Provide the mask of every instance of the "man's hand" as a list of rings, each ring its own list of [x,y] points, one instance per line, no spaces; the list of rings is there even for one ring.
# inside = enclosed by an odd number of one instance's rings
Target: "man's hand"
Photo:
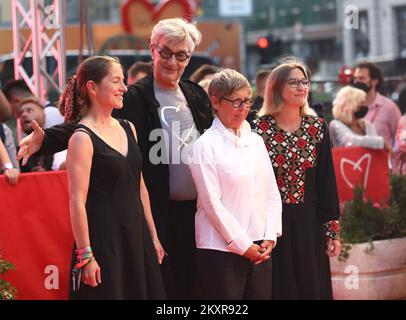
[[[14,168],[10,168],[12,169],[6,169],[4,170],[4,174],[7,180],[10,185],[16,185],[18,181],[19,175],[20,172],[16,169]]]
[[[385,150],[390,154],[392,155],[393,154],[393,150],[390,144],[385,141],[384,144],[384,150]]]
[[[31,123],[34,131],[26,137],[21,140],[19,144],[20,148],[17,155],[17,161],[22,159],[22,166],[25,166],[30,156],[35,153],[38,152],[41,146],[44,139],[45,133],[35,120]]]

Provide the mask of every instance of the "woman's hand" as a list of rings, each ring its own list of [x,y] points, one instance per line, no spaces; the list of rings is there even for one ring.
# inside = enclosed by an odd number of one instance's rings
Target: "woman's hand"
[[[263,249],[258,245],[253,243],[244,253],[243,256],[248,259],[252,262],[256,262],[259,258],[260,259]]]
[[[329,257],[333,257],[338,256],[341,250],[341,244],[339,240],[334,240],[330,239],[327,243],[327,249],[326,253]]]
[[[403,143],[399,145],[399,150],[404,156],[406,153],[406,143]]]
[[[154,247],[156,252],[159,264],[162,264],[162,262],[166,253],[161,244],[159,240],[158,239],[154,239],[156,240],[153,240]]]
[[[84,284],[89,285],[93,287],[95,287],[101,284],[101,270],[96,260],[90,262],[82,268],[82,271],[81,280]]]
[[[269,259],[270,259],[270,255],[273,249],[274,245],[274,241],[268,240],[264,240],[260,245],[262,252],[258,260],[256,260],[254,264],[257,265]]]

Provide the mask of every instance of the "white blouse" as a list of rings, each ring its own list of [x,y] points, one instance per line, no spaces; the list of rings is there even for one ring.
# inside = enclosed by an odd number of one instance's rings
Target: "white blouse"
[[[189,165],[198,193],[197,211],[195,219],[196,241],[197,248],[211,249],[229,252],[241,255],[252,245],[253,241],[262,240],[276,240],[282,233],[281,215],[282,205],[272,166],[262,138],[250,130],[250,126],[245,122],[241,127],[239,136],[237,136],[224,127],[220,120],[216,116],[211,127],[194,143]]]

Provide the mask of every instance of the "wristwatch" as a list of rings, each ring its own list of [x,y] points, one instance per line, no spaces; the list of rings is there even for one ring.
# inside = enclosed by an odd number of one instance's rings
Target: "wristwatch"
[[[13,169],[14,168],[12,163],[10,162],[6,163],[3,165],[3,171],[7,169]]]

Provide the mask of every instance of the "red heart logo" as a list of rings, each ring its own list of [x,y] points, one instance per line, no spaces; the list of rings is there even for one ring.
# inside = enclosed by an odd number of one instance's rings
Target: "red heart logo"
[[[341,174],[346,184],[350,187],[351,191],[355,185],[360,185],[366,189],[368,180],[370,167],[371,163],[371,154],[367,153],[355,161],[346,158],[342,158],[340,162],[340,168]]]
[[[162,1],[156,5],[153,4],[147,0],[128,0],[123,4],[121,12],[123,25],[125,31],[146,39],[150,36],[151,31],[154,25],[160,20],[169,18],[182,17],[190,21],[194,14],[194,9],[189,0],[168,0]]]

